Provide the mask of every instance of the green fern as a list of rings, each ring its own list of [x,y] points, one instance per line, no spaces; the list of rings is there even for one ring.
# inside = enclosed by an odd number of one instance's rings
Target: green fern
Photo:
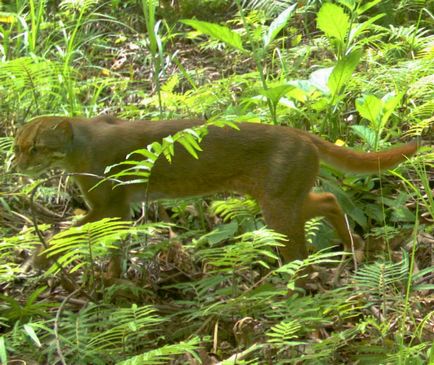
[[[123,222],[115,218],[106,218],[99,221],[90,223],[79,227],[72,227],[55,235],[50,241],[50,245],[44,252],[48,258],[56,256],[59,262],[63,267],[67,266],[76,261],[81,261],[72,268],[71,273],[83,266],[93,265],[94,258],[103,255],[107,255],[110,249],[116,249],[117,247],[115,243],[134,231],[129,222]],[[46,272],[49,274],[54,274],[58,272],[60,268],[55,264]]]
[[[17,250],[32,251],[40,244],[39,238],[36,235],[33,227],[22,231],[20,234],[10,237],[4,236],[0,243],[0,282],[8,282],[15,279],[15,275],[23,272],[23,267],[20,267],[18,263],[15,262]],[[47,225],[39,225],[38,227],[41,232],[45,231],[50,227]]]
[[[267,0],[244,0],[240,3],[247,9],[253,9],[263,11],[269,16],[277,15],[286,9],[291,5],[295,3],[290,0],[275,0],[271,1]]]
[[[11,152],[13,147],[14,141],[12,137],[0,137],[0,153],[5,153],[7,154]]]
[[[327,250],[322,250],[310,255],[306,259],[302,260],[295,260],[288,263],[280,267],[273,272],[278,273],[284,273],[290,276],[290,280],[288,285],[292,290],[295,281],[302,272],[308,267],[312,265],[318,265],[332,263],[336,264],[336,263],[340,262],[341,256],[347,254],[343,252],[327,252]]]
[[[81,363],[104,364],[114,360],[119,361],[136,353],[139,349],[156,348],[156,344],[150,335],[157,330],[164,320],[156,315],[154,309],[149,305],[139,306],[134,304],[127,308],[116,308],[111,306],[91,305],[82,309],[77,313],[67,311],[63,315],[59,324],[59,340],[63,349],[68,349],[64,356],[69,359],[68,363],[83,364]],[[55,351],[53,347],[47,351]]]
[[[59,74],[61,74],[61,67],[59,63],[53,62],[42,58],[34,57],[21,57],[6,62],[0,63],[0,93],[6,100],[15,99],[33,101],[37,107],[39,104],[41,95],[55,94],[57,92],[61,92],[59,81]]]
[[[219,271],[224,270],[231,272],[235,269],[241,271],[249,268],[253,264],[258,264],[267,268],[269,267],[268,261],[273,261],[277,260],[277,256],[273,253],[273,249],[281,246],[285,236],[264,228],[256,231],[246,233],[240,236],[234,244],[204,249],[197,253],[197,256],[211,266],[220,268]]]
[[[284,320],[271,328],[266,334],[268,338],[269,343],[277,344],[280,346],[293,346],[303,344],[306,342],[300,341],[292,341],[299,337],[300,330],[302,327],[298,321],[294,320]]]
[[[358,270],[354,275],[354,285],[357,289],[358,292],[369,294],[369,301],[381,305],[382,311],[384,312],[388,310],[386,304],[388,300],[394,300],[402,298],[402,293],[407,280],[409,279],[409,264],[408,255],[404,255],[402,261],[395,263],[387,261],[380,261],[365,265]],[[402,303],[402,300],[397,301]]]
[[[100,351],[110,349],[110,351],[121,351],[127,348],[133,348],[138,345],[140,340],[146,337],[149,333],[156,325],[161,323],[163,320],[155,315],[155,310],[149,306],[138,307],[135,303],[130,308],[119,308],[108,313],[107,321],[113,325],[109,328],[103,331],[99,330],[91,336],[87,345],[87,349],[97,349]]]
[[[183,355],[187,354],[191,355],[194,359],[200,363],[200,359],[196,352],[199,350],[200,346],[203,341],[199,337],[195,337],[187,341],[183,341],[179,343],[170,345],[166,345],[158,348],[136,356],[118,363],[120,365],[160,365],[168,364],[171,359],[176,355]]]
[[[42,287],[37,289],[29,295],[25,302],[23,303],[11,297],[6,295],[0,294],[0,300],[3,302],[0,306],[0,316],[4,316],[4,318],[7,318],[9,322],[13,324],[17,321],[22,322],[27,322],[30,318],[35,317],[45,317],[48,315],[47,310],[54,304],[42,301],[37,298],[48,288]]]
[[[232,198],[225,200],[216,200],[212,202],[211,209],[214,214],[219,215],[226,221],[236,219],[240,220],[252,218],[258,214],[260,210],[258,205],[256,201],[252,199],[244,198]]]
[[[131,222],[125,222],[115,218],[106,218],[99,221],[90,223],[79,227],[72,227],[53,236],[50,240],[50,247],[44,251],[48,258],[55,256],[62,267],[74,264],[70,271],[73,272],[83,267],[88,269],[93,268],[94,262],[96,258],[109,255],[111,251],[118,249],[118,242],[124,239],[127,235],[144,234],[151,234],[165,226],[164,224],[154,223],[133,227]],[[56,274],[60,269],[55,262],[46,273],[48,274]]]
[[[322,225],[323,217],[316,217],[309,220],[305,223],[305,230],[306,242],[311,245],[312,245],[317,234],[320,229],[321,225]]]

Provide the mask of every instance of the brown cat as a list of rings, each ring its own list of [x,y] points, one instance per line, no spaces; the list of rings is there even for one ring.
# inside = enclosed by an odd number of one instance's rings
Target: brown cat
[[[365,173],[375,173],[395,166],[416,152],[417,144],[413,142],[381,152],[370,153],[358,152],[338,146],[306,132],[288,127],[248,123],[239,123],[239,130],[229,127],[210,126],[208,134],[202,139],[199,159],[195,159],[182,147],[176,146],[172,164],[164,158],[158,159],[153,169],[147,190],[144,184],[127,185],[113,189],[112,183],[106,182],[90,190],[99,180],[93,177],[85,176],[74,177],[89,207],[89,212],[78,224],[82,224],[106,217],[130,218],[130,202],[144,200],[146,190],[150,199],[185,197],[221,192],[234,192],[251,195],[258,201],[267,226],[288,236],[288,243],[279,250],[285,261],[305,258],[307,254],[304,235],[304,223],[312,217],[324,216],[336,230],[347,250],[351,249],[351,234],[347,228],[344,215],[334,195],[330,193],[310,193],[319,171],[319,160],[345,171]],[[143,121],[128,122],[105,116],[90,119],[75,117],[52,117],[37,117],[22,128],[16,138],[16,164],[21,171],[35,174],[56,166],[72,173],[90,173],[103,176],[106,166],[123,161],[127,154],[186,128],[203,124],[201,120]]]

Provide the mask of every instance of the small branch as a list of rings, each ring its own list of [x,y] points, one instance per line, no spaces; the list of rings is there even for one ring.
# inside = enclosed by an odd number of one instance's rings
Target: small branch
[[[64,299],[58,309],[56,313],[56,315],[54,325],[54,332],[56,344],[57,353],[59,356],[60,360],[63,365],[67,365],[61,348],[59,335],[58,331],[59,329],[59,325],[60,315],[67,302],[76,294],[82,289],[80,287],[72,292],[66,297]]]

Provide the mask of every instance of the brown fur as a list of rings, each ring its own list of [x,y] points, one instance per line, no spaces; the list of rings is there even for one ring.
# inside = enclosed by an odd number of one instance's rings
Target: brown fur
[[[229,127],[220,128],[212,125],[200,145],[203,150],[196,160],[180,146],[175,146],[175,155],[171,164],[162,157],[156,162],[148,186],[149,199],[185,197],[226,191],[252,195],[258,201],[268,226],[288,236],[288,243],[280,251],[285,261],[304,258],[307,254],[304,235],[304,223],[312,217],[325,216],[336,230],[342,240],[346,250],[350,249],[351,235],[347,228],[344,215],[334,195],[330,193],[315,193],[309,192],[317,179],[320,159],[339,169],[356,172],[374,173],[393,167],[415,153],[417,149],[416,143],[410,143],[378,153],[364,153],[337,146],[306,132],[287,127],[245,123],[239,123],[239,131]],[[52,167],[59,167],[73,173],[90,173],[103,176],[105,167],[124,160],[127,154],[186,128],[203,124],[200,120],[144,121],[129,122],[104,116],[91,119],[60,117],[39,117],[24,126],[16,137],[16,163],[23,172],[38,173]],[[111,183],[105,183],[90,191],[98,179],[78,175],[75,179],[81,190],[90,209],[88,214],[81,220],[81,224],[107,217],[130,218],[130,202],[145,199],[145,188],[144,184],[128,185],[113,189]]]

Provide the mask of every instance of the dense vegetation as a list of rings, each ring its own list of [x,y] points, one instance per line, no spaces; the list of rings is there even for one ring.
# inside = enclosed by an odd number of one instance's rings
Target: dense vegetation
[[[176,0],[172,1],[20,0],[0,3],[0,152],[1,156],[0,235],[0,362],[46,364],[285,364],[434,364],[434,252],[433,152],[431,147],[434,116],[434,2],[430,0],[337,0],[333,2],[274,0]],[[337,270],[341,257],[333,231],[318,218],[307,223],[306,230],[312,257],[282,265],[275,252],[283,237],[265,228],[256,203],[248,197],[226,195],[167,201],[137,206],[134,223],[106,220],[68,229],[65,222],[86,207],[68,176],[29,178],[13,170],[13,137],[20,126],[33,117],[44,114],[93,116],[104,113],[127,119],[207,118],[215,122],[229,123],[243,121],[285,125],[308,130],[335,143],[366,151],[380,150],[399,142],[422,136],[424,143],[417,156],[391,171],[372,176],[345,175],[323,165],[317,190],[334,192],[348,215],[350,225],[367,241],[368,259],[359,268],[349,259],[343,270]],[[100,285],[110,248],[123,240],[124,276],[111,287]],[[25,264],[41,237],[49,241],[61,264],[40,272]],[[158,141],[149,151],[149,159],[164,158],[176,142],[200,158],[195,134]],[[304,266],[313,266],[306,293],[293,287]],[[67,277],[75,281],[71,292],[64,289]],[[171,224],[161,222],[161,214],[169,216]]]

